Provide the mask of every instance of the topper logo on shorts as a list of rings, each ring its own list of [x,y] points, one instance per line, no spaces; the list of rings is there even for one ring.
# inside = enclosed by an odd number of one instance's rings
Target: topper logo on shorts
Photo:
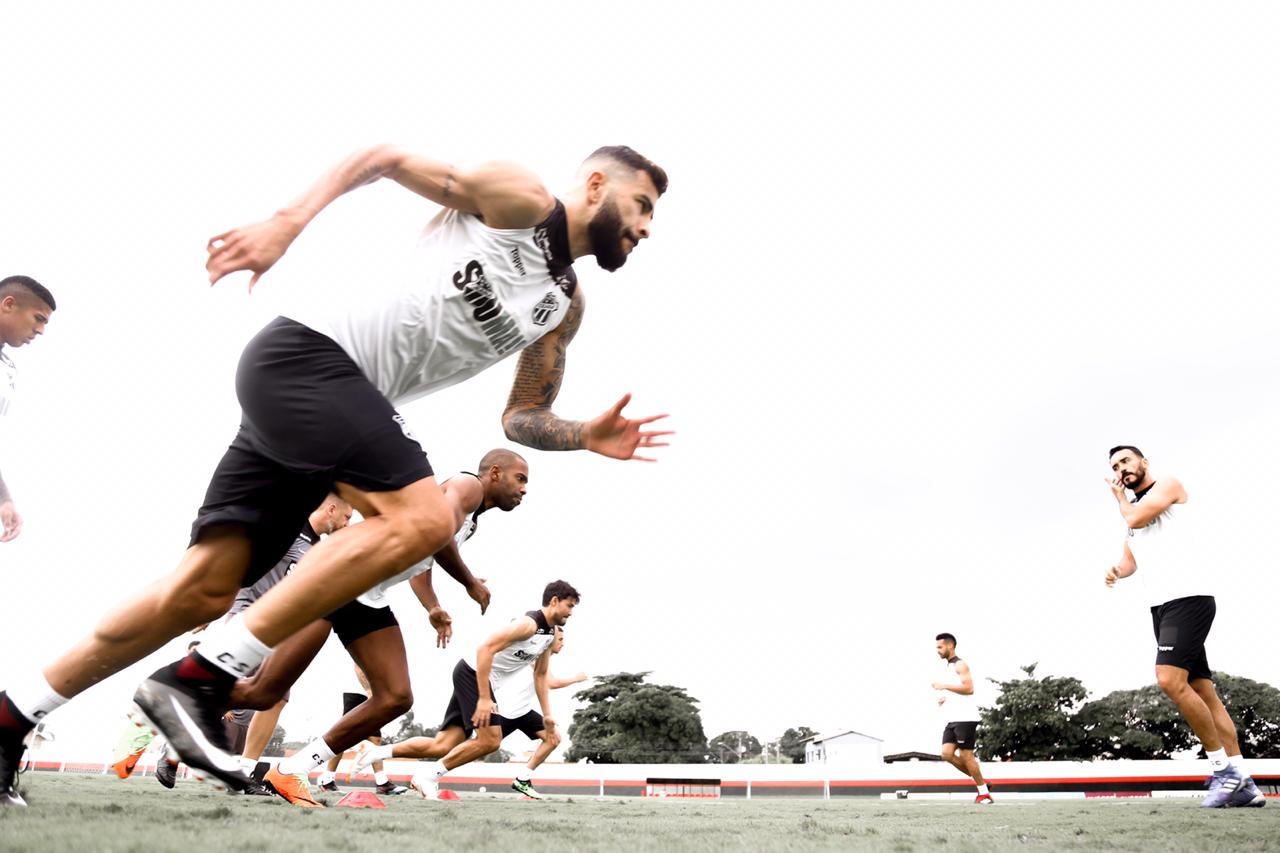
[[[403,417],[398,413],[393,415],[393,419],[399,426],[405,437],[412,441],[416,442],[417,440],[412,431]]]
[[[452,280],[455,287],[462,292],[464,300],[473,307],[473,317],[482,324],[481,329],[498,355],[504,355],[521,347],[526,343],[521,329],[498,299],[486,277],[479,261],[473,260],[468,262],[463,270],[455,273]]]

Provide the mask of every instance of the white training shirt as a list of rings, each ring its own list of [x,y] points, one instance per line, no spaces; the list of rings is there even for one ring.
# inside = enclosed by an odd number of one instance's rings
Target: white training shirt
[[[353,301],[337,307],[318,299],[285,315],[335,340],[394,406],[463,381],[526,346],[557,327],[565,315],[577,282],[572,268],[564,205],[557,199],[554,211],[539,226],[523,229],[488,228],[477,216],[446,208],[432,220],[408,271],[385,291],[363,286],[353,292]]]
[[[1214,594],[1205,567],[1200,561],[1193,532],[1194,522],[1188,523],[1188,517],[1194,515],[1187,505],[1175,503],[1170,505],[1144,528],[1127,530],[1127,543],[1137,565],[1137,576],[1141,578],[1150,604],[1156,606],[1179,598]],[[1134,498],[1133,502],[1138,503],[1151,487]]]
[[[521,675],[522,670],[534,663],[550,648],[555,638],[554,627],[550,626],[541,609],[527,612],[525,616],[534,620],[538,630],[530,637],[514,643],[494,655],[490,676],[490,681],[498,707],[498,713],[506,719],[513,719],[523,715],[531,705],[532,699],[525,702],[523,710],[519,709],[523,679],[527,679],[527,692],[533,697],[533,680]],[[476,669],[476,656],[474,651],[467,660],[472,669]],[[498,696],[507,696],[506,701],[517,706],[510,709],[505,706]]]
[[[434,567],[434,557],[430,556],[403,571],[381,582],[357,597],[357,601],[370,607],[381,608],[390,606],[386,599],[386,593],[390,588],[425,572]],[[478,507],[476,511],[464,519],[462,525],[455,535],[454,540],[459,549],[475,532],[478,524],[478,515],[482,507]],[[479,478],[469,472],[462,472],[440,481],[442,485],[457,476],[469,476]]]
[[[5,427],[5,416],[8,412],[16,392],[17,374],[17,367],[0,346],[0,476],[3,476],[3,466],[6,460],[5,449],[8,443]]]
[[[962,694],[947,690],[939,692],[946,700],[940,707],[940,715],[948,722],[960,722],[979,721],[981,717],[975,694]],[[945,673],[939,682],[958,686],[962,683],[962,679],[956,671],[956,666],[963,660],[957,656],[944,662]],[[977,679],[970,666],[970,676],[976,692]]]

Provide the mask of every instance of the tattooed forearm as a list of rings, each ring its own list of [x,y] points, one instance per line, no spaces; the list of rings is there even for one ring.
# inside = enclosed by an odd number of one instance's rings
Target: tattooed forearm
[[[451,171],[447,176],[444,184],[442,194],[444,199],[449,199],[452,194],[452,188],[455,181],[455,177]]]
[[[584,422],[563,420],[548,409],[540,408],[511,413],[504,419],[505,434],[510,439],[530,448],[549,451],[584,449],[583,434]]]
[[[361,170],[348,182],[343,191],[345,193],[367,184],[374,182],[385,174],[386,170],[385,164],[371,163]]]
[[[526,446],[543,450],[569,450],[584,449],[584,422],[564,420],[553,413],[551,409],[560,389],[565,369],[568,345],[578,330],[584,309],[584,300],[579,287],[572,300],[564,318],[556,330],[527,347],[521,354],[503,421],[506,437]]]

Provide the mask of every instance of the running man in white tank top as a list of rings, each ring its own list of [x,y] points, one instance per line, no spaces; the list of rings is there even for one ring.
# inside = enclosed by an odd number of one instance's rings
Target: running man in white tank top
[[[1140,449],[1129,444],[1111,448],[1108,459],[1115,478],[1107,480],[1127,529],[1121,561],[1106,571],[1105,584],[1110,587],[1141,569],[1150,605],[1157,646],[1156,677],[1160,688],[1168,695],[1201,742],[1209,758],[1213,773],[1203,807],[1264,806],[1266,801],[1244,768],[1235,725],[1216,692],[1204,645],[1217,611],[1207,568],[1195,550],[1194,513],[1188,510],[1189,499],[1185,487],[1173,476],[1154,478]],[[1127,497],[1126,490],[1133,491],[1132,501]]]
[[[942,680],[933,682],[932,688],[940,693],[937,700],[942,717],[945,722],[942,741],[942,758],[974,780],[978,791],[975,803],[980,804],[991,804],[993,799],[982,775],[979,763],[974,753],[980,714],[974,694],[974,678],[968,664],[956,655],[956,637],[946,632],[936,635],[936,650],[944,665],[945,673]]]
[[[521,354],[502,421],[509,439],[538,450],[588,450],[617,459],[645,459],[670,433],[648,427],[659,417],[625,418],[628,394],[590,421],[566,420],[552,410],[564,375],[567,349],[581,322],[586,301],[571,264],[589,254],[606,270],[617,270],[650,231],[655,205],[668,184],[664,170],[625,145],[597,149],[583,162],[569,191],[559,200],[528,170],[507,162],[465,168],[379,145],[348,157],[266,221],[227,231],[209,240],[207,266],[211,284],[236,271],[251,271],[250,288],[280,258],[310,221],[340,195],[386,177],[441,207],[416,271],[397,282],[342,281],[355,303],[349,315],[309,311],[271,321],[244,349],[235,380],[242,413],[240,428],[215,471],[191,531],[190,546],[175,572],[114,609],[97,630],[42,669],[0,673],[0,791],[12,787],[24,735],[55,708],[182,633],[225,612],[239,588],[251,585],[281,558],[310,511],[332,488],[367,519],[316,545],[292,574],[234,620],[209,635],[195,653],[152,674],[138,689],[134,702],[191,767],[239,791],[250,783],[221,737],[221,718],[234,680],[252,672],[273,649],[296,631],[446,546],[457,529],[424,451],[393,406],[463,380],[520,350]]]

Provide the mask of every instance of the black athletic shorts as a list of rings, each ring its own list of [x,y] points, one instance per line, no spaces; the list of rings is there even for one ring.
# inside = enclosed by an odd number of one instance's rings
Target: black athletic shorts
[[[367,696],[362,693],[343,692],[343,716],[349,713],[362,704],[367,700]]]
[[[545,728],[544,717],[538,712],[531,709],[520,717],[513,720],[503,717],[501,723],[502,734],[504,738],[516,731],[520,731],[531,739],[538,739],[538,733]]]
[[[402,418],[334,340],[282,316],[269,323],[246,346],[237,369],[236,388],[243,415],[239,431],[214,472],[190,536],[194,545],[204,530],[216,525],[235,524],[246,526],[252,549],[250,566],[240,585],[249,586],[274,566],[287,551],[306,520],[336,482],[344,482],[366,491],[395,491],[433,474],[422,448],[410,434]]]
[[[356,600],[352,600],[337,610],[323,617],[333,625],[334,630],[345,648],[357,640],[373,632],[398,625],[396,618],[390,607],[373,608]]]
[[[944,729],[942,741],[943,745],[950,744],[955,744],[958,749],[973,750],[976,744],[976,733],[979,723],[978,721],[956,721],[947,723]]]
[[[1151,608],[1154,630],[1157,641],[1156,664],[1176,666],[1188,670],[1188,681],[1213,678],[1207,659],[1205,643],[1216,614],[1216,602],[1213,596],[1193,596],[1173,600]]]
[[[249,727],[249,723],[242,724],[232,720],[228,720],[224,719],[224,726],[229,747],[229,751],[235,755],[241,755],[244,751]]]
[[[476,671],[464,660],[460,660],[455,667],[452,674],[454,689],[443,720],[440,727],[441,732],[452,725],[459,725],[469,738],[474,730],[472,720],[479,697]],[[504,720],[494,713],[491,717],[491,725],[503,725]],[[490,697],[495,695],[490,683]]]

